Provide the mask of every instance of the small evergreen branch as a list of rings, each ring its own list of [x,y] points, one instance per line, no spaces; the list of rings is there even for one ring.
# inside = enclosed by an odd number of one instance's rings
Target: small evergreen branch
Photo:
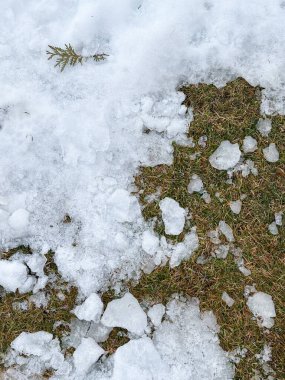
[[[56,62],[55,67],[59,67],[62,73],[63,69],[64,70],[67,65],[73,66],[79,63],[82,64],[83,60],[87,61],[88,59],[92,59],[97,62],[105,60],[108,55],[104,53],[100,54],[96,54],[89,56],[83,56],[79,54],[77,54],[70,44],[65,44],[65,49],[48,45],[50,52],[48,49],[46,52],[48,56],[48,60],[50,60],[54,58],[56,58]]]

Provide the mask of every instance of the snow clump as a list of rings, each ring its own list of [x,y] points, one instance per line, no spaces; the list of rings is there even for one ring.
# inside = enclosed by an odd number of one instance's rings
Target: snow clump
[[[261,326],[265,327],[270,329],[274,324],[274,318],[276,317],[275,306],[271,296],[270,295],[263,292],[257,292],[254,294],[249,296],[247,301],[247,305],[255,317],[256,317],[261,320]]]
[[[241,152],[237,143],[233,144],[229,141],[227,140],[222,142],[212,155],[210,156],[209,160],[211,165],[215,168],[219,170],[227,170],[233,168],[239,161],[241,156]]]
[[[180,207],[179,203],[171,198],[167,197],[160,201],[159,205],[162,213],[162,218],[164,223],[165,229],[165,233],[171,235],[178,235],[182,232],[184,228],[186,212],[182,207]]]

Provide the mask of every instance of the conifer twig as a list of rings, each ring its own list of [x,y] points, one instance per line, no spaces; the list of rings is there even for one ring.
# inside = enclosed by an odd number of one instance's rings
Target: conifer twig
[[[49,45],[48,46],[50,50],[47,50],[46,52],[48,56],[48,60],[54,59],[55,57],[56,61],[55,67],[59,67],[61,71],[62,72],[65,68],[68,65],[73,66],[79,63],[82,64],[84,60],[85,61],[92,59],[97,62],[105,60],[108,55],[104,53],[96,54],[89,56],[84,56],[76,53],[73,47],[69,44],[65,44],[65,49],[62,48]]]

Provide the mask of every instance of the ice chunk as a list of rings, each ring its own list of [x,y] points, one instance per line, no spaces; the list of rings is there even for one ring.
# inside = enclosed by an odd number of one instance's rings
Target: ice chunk
[[[243,149],[244,153],[250,153],[254,152],[257,148],[257,140],[250,136],[246,136],[243,141]]]
[[[132,340],[126,344],[118,348],[114,356],[114,367],[112,380],[149,380],[153,379],[158,380],[164,380],[168,378],[169,370],[167,364],[163,362],[153,343],[150,338],[145,337],[136,340]]]
[[[198,248],[199,244],[199,241],[197,233],[195,227],[194,227],[189,234],[186,235],[184,241],[179,243],[173,248],[170,259],[170,267],[172,268],[179,265],[181,261],[191,257],[194,251]]]
[[[268,229],[271,234],[274,235],[278,235],[278,228],[275,221],[273,222],[272,223],[268,225]]]
[[[103,355],[105,351],[96,343],[94,339],[89,337],[82,339],[80,345],[78,346],[73,354],[74,364],[77,373],[83,375],[89,371],[93,364],[97,362],[99,358]]]
[[[142,237],[142,247],[144,251],[150,255],[154,255],[156,252],[159,246],[159,238],[156,236],[155,236],[153,232],[149,230],[145,231],[144,230]]]
[[[33,333],[23,332],[11,343],[11,347],[15,350],[22,354],[26,355],[43,356],[46,352],[47,347],[53,339],[53,335],[47,332],[43,331]]]
[[[261,319],[261,324],[263,327],[270,328],[274,325],[274,319],[272,319],[276,317],[276,315],[274,303],[271,296],[270,295],[263,292],[257,292],[251,296],[248,297],[247,304],[249,308],[254,315],[256,317]]]
[[[231,211],[235,214],[239,214],[241,210],[242,204],[241,200],[237,200],[235,201],[231,201],[229,205],[230,205]]]
[[[16,261],[0,260],[0,285],[4,287],[6,291],[10,292],[14,292],[18,289],[21,290],[21,286],[22,288],[28,279],[27,268],[23,263]]]
[[[219,246],[214,252],[214,256],[220,259],[225,259],[227,257],[229,250],[229,245],[219,245]]]
[[[241,156],[241,152],[237,143],[233,144],[229,142],[231,141],[225,140],[227,141],[223,141],[213,154],[210,156],[209,160],[211,165],[215,168],[219,170],[227,170],[234,167],[239,161]]]
[[[227,292],[223,292],[222,295],[222,300],[226,303],[228,307],[232,307],[234,303],[234,302],[233,298],[230,297]]]
[[[282,226],[283,222],[282,221],[283,215],[283,211],[279,211],[281,212],[276,212],[275,215],[275,221],[276,225],[281,226]]]
[[[147,314],[154,326],[158,327],[161,323],[162,318],[165,313],[165,306],[161,304],[155,304],[157,305],[153,305],[149,310]]]
[[[276,147],[276,144],[274,143],[270,143],[268,147],[263,149],[263,153],[265,158],[268,162],[273,163],[277,162],[279,159],[279,153]]]
[[[257,128],[260,133],[263,137],[267,137],[269,134],[272,128],[272,124],[271,119],[265,118],[267,119],[259,119],[258,123],[257,124]]]
[[[174,199],[167,197],[160,201],[159,205],[162,213],[162,217],[165,227],[165,233],[171,235],[179,235],[183,230],[185,222],[185,217],[186,213],[184,209],[179,206],[178,201],[177,203]]]
[[[94,321],[92,322],[98,323],[102,314],[103,310],[103,302],[102,302],[100,297],[95,293],[91,293],[89,297],[80,305],[75,307],[76,308],[72,311],[77,317],[78,319],[88,321]]]
[[[225,221],[220,221],[219,224],[219,229],[221,232],[226,238],[229,242],[233,242],[235,241],[232,229]]]
[[[8,222],[11,228],[18,231],[22,231],[26,229],[28,225],[29,221],[29,213],[27,210],[20,208],[12,213],[8,220]]]
[[[119,327],[124,328],[131,332],[139,336],[143,334],[145,329],[147,326],[147,317],[145,313],[142,309],[135,297],[131,293],[126,293],[122,298],[114,300],[108,303],[107,307],[102,317],[101,321],[105,326],[110,327]]]
[[[203,189],[203,183],[201,179],[198,175],[194,174],[191,179],[188,186],[188,191],[191,195],[194,192],[201,192]]]

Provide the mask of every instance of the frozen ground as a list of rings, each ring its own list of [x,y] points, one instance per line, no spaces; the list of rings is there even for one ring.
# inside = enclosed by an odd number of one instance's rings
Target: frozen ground
[[[267,112],[284,111],[285,56],[282,47],[285,41],[284,25],[285,3],[278,0],[229,1],[167,0],[160,2],[152,0],[41,0],[8,0],[1,3],[0,46],[0,138],[1,171],[0,194],[0,228],[2,249],[28,244],[38,255],[38,261],[30,264],[20,258],[14,263],[0,262],[0,284],[8,291],[37,291],[45,286],[42,255],[51,249],[55,252],[56,262],[63,277],[76,284],[84,298],[118,284],[120,279],[137,278],[141,269],[152,268],[168,259],[173,267],[187,256],[186,249],[195,250],[198,245],[194,228],[182,246],[172,247],[143,238],[151,228],[143,219],[137,198],[133,194],[133,177],[139,166],[172,162],[172,140],[188,144],[185,133],[191,116],[181,104],[184,98],[177,88],[183,83],[197,83],[201,81],[222,85],[234,77],[242,76],[252,84],[264,87],[262,109]],[[228,379],[232,377],[231,369],[210,372],[214,357],[218,369],[230,368],[217,342],[197,316],[197,331],[184,327],[187,312],[183,309],[180,314],[169,317],[174,324],[168,330],[166,323],[156,331],[152,341],[142,337],[115,354],[109,365],[114,370],[113,379],[121,379],[128,367],[144,374],[142,379],[158,378],[171,369],[173,378],[187,379],[189,370],[195,378]],[[88,54],[104,52],[109,54],[107,61],[99,64],[89,62],[60,73],[45,56],[48,44],[60,46],[70,42],[76,50]],[[194,359],[192,353],[179,355],[180,348],[168,343],[179,339],[180,333],[187,345],[197,344]],[[239,161],[240,151],[235,147],[236,155],[231,162],[223,153],[221,169],[232,168]],[[269,146],[263,155],[272,163],[280,157],[274,146]],[[174,234],[183,227],[184,211],[178,208],[178,226],[174,226]],[[134,350],[139,356],[123,363],[124,352]],[[81,366],[80,352],[84,352],[84,346],[76,354],[76,368]],[[47,343],[53,351],[57,344],[46,335]],[[83,309],[77,313],[96,315],[97,311]],[[84,344],[95,352],[101,351],[89,341]],[[52,352],[46,358],[47,363],[53,359]],[[68,214],[72,223],[63,222]],[[34,265],[33,275],[26,270]],[[153,355],[158,358],[152,365]],[[143,360],[139,355],[145,350]],[[57,361],[63,361],[58,353]]]

